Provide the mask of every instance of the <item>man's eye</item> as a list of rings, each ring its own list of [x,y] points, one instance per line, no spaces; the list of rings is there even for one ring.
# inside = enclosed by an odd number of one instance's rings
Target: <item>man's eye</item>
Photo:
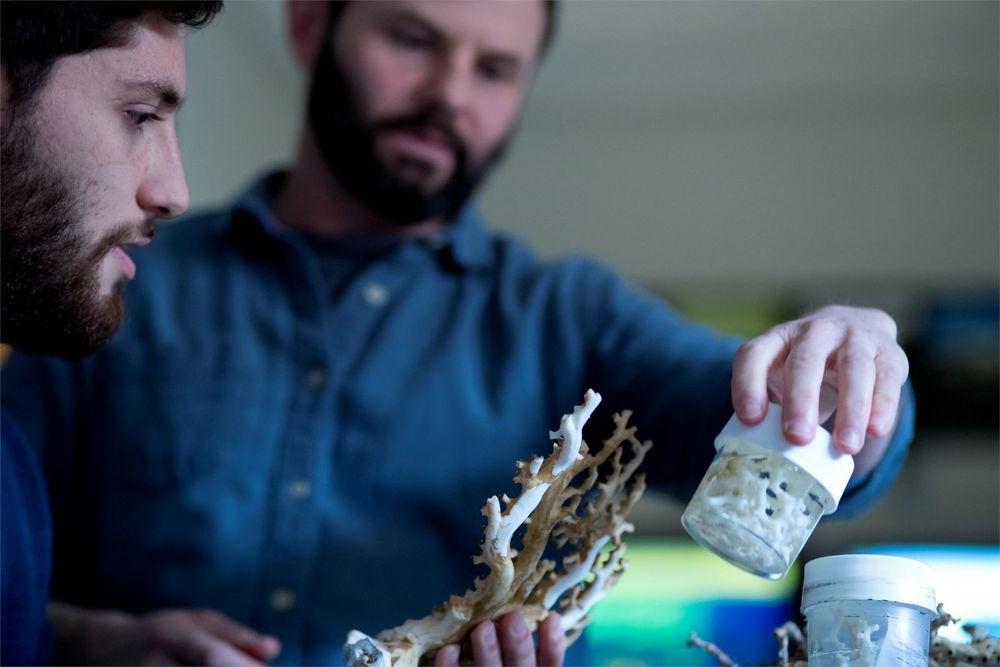
[[[421,32],[403,29],[390,31],[390,36],[393,42],[402,47],[417,50],[429,48],[433,46],[433,40],[427,35]]]
[[[509,66],[486,63],[482,63],[478,68],[479,73],[482,78],[491,82],[506,82],[515,80],[517,76],[515,69]]]
[[[154,113],[143,112],[134,110],[126,110],[125,113],[131,123],[136,126],[140,126],[150,120],[157,121],[162,120],[162,118]]]

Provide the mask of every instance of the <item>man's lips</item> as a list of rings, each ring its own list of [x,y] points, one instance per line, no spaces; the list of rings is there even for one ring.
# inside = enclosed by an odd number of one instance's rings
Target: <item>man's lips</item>
[[[455,159],[455,149],[450,141],[443,134],[436,132],[426,132],[406,130],[396,130],[387,134],[386,139],[392,147],[413,157],[438,165],[451,165]]]
[[[126,248],[130,246],[134,247],[145,246],[150,242],[151,237],[139,237],[139,238],[113,246],[111,252],[119,262],[122,271],[128,280],[134,279],[136,272],[136,265],[126,252]]]
[[[126,278],[129,280],[133,279],[136,273],[136,267],[132,259],[127,254],[122,245],[117,245],[112,248],[111,253],[118,261],[121,269]]]

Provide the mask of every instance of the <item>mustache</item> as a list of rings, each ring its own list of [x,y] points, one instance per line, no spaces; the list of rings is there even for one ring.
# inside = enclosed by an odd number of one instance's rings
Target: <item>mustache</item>
[[[98,260],[108,253],[115,246],[132,243],[141,239],[152,239],[156,233],[156,224],[154,219],[147,218],[137,225],[125,223],[106,234],[97,244],[91,256],[91,260]]]
[[[376,122],[371,126],[372,133],[376,135],[396,131],[409,131],[419,134],[434,134],[436,138],[447,144],[463,161],[468,152],[465,142],[456,129],[453,121],[454,113],[439,105],[434,105],[410,114],[384,119]]]

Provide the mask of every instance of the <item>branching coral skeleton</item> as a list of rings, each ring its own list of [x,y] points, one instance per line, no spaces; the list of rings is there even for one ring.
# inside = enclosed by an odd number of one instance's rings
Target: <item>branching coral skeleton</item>
[[[591,454],[582,434],[583,427],[602,398],[589,389],[582,404],[562,418],[559,429],[548,434],[556,442],[551,455],[518,462],[515,479],[522,492],[514,499],[490,497],[482,511],[487,521],[481,551],[473,560],[490,568],[463,596],[455,595],[427,616],[379,633],[374,639],[354,629],[348,636],[344,651],[348,666],[397,667],[420,664],[421,658],[445,644],[458,643],[477,625],[518,608],[532,629],[554,608],[561,614],[568,641],[573,642],[589,621],[588,613],[615,584],[625,570],[623,534],[634,529],[625,517],[645,489],[644,476],[635,472],[653,443],[639,441],[628,424],[629,410],[613,416],[616,428],[600,449]],[[572,551],[560,564],[541,557],[549,544]],[[522,528],[519,550],[511,543]],[[599,469],[609,471],[599,482]]]

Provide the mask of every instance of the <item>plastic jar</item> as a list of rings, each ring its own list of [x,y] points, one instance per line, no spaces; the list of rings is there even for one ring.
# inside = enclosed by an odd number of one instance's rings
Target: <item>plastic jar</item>
[[[747,427],[734,415],[715,440],[716,455],[682,517],[682,523],[689,534],[699,543],[736,566],[768,579],[779,579],[785,575],[822,516],[834,512],[854,468],[852,456],[834,450],[829,432],[819,427],[813,441],[805,445],[793,445],[785,440],[781,430],[781,407],[770,403],[765,419],[757,426]]]
[[[873,555],[838,555],[813,560],[805,565],[802,611],[807,617],[809,667],[884,666],[927,666],[928,661],[931,621],[937,616],[932,568],[924,563],[900,557]]]

